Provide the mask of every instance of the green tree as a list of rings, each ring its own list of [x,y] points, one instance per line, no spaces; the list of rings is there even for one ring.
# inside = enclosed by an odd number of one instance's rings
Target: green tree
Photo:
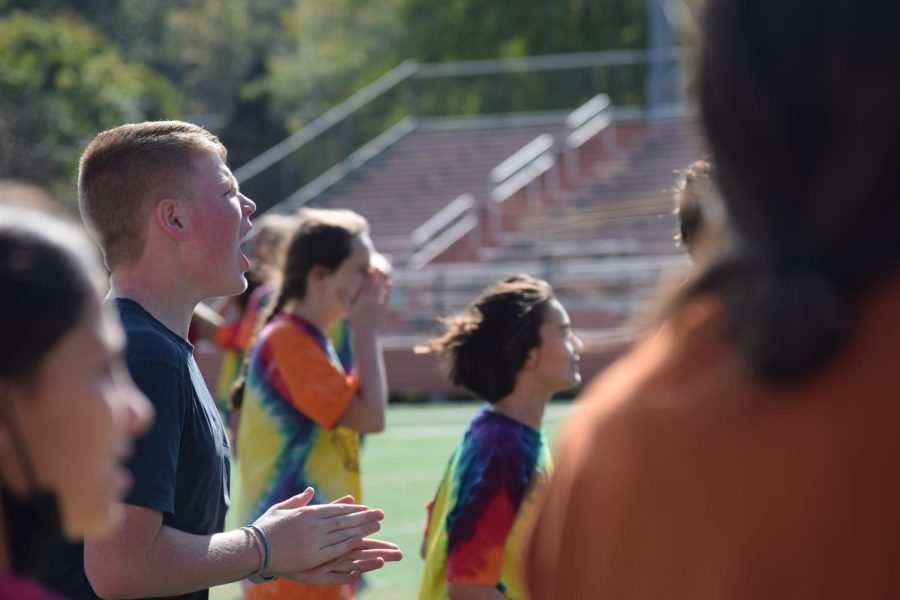
[[[288,129],[295,130],[362,86],[397,64],[402,59],[401,50],[404,28],[400,17],[406,0],[309,0],[295,3],[295,7],[284,15],[287,43],[268,57],[265,75],[245,85],[245,93],[249,95],[268,95],[272,101],[272,108],[284,121]]]
[[[646,0],[519,0],[513,3],[499,0],[303,0],[285,18],[289,45],[271,54],[265,75],[244,87],[246,93],[268,95],[272,100],[271,109],[292,131],[407,58],[435,62],[643,47],[647,46]],[[524,83],[486,78],[482,81],[475,80],[427,83],[430,96],[442,99],[434,113],[449,109],[464,113],[486,110],[529,110],[526,99],[533,98],[540,106],[539,87],[559,87],[553,82]]]
[[[35,145],[20,146],[14,159],[5,151],[0,166],[5,171],[38,173],[35,164],[46,164],[37,178],[59,171],[58,164],[38,157],[64,154],[66,146],[80,147],[79,135],[128,118],[173,114],[176,102],[185,117],[213,128],[228,145],[234,165],[243,163],[288,133],[294,131],[407,58],[429,62],[531,55],[646,46],[645,0],[419,0],[132,0],[0,0],[0,12],[19,11],[17,17],[3,19],[5,46],[0,45],[0,111],[16,117],[0,123],[0,150],[26,138]],[[322,143],[341,155],[390,124],[417,97],[420,114],[457,114],[569,107],[593,90],[627,90],[615,101],[637,102],[643,76],[634,70],[628,73],[595,72],[572,76],[512,74],[508,76],[421,81],[367,109]],[[311,163],[333,164],[331,153],[298,158],[298,169],[322,170]],[[32,82],[14,81],[25,63],[35,70]],[[28,45],[49,47],[46,57],[29,54]],[[96,71],[115,71],[115,76],[94,77]],[[39,24],[33,30],[24,24],[28,18]],[[52,50],[60,45],[72,48],[63,52]],[[32,41],[12,44],[13,37]]]
[[[228,118],[240,93],[241,86],[252,74],[254,66],[279,47],[279,40],[284,37],[283,13],[294,6],[296,0],[185,0],[181,2],[162,0],[0,0],[0,8],[19,10],[48,17],[65,12],[79,15],[89,22],[117,47],[126,62],[142,64],[177,84],[186,112],[196,116],[216,115],[221,120]]]
[[[519,0],[513,3],[494,0],[407,0],[403,16],[407,34],[405,50],[408,55],[422,61],[441,61],[519,56],[640,47],[646,46],[646,0]]]
[[[74,194],[74,177],[78,157],[85,144],[99,131],[132,120],[176,117],[179,113],[177,95],[167,82],[142,65],[125,62],[116,48],[80,17],[66,13],[49,17],[21,12],[0,19],[0,175],[32,181],[48,186],[63,197],[72,198]]]

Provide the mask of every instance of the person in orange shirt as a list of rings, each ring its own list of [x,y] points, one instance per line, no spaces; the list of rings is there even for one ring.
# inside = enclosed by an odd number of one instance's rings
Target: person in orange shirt
[[[699,79],[701,113],[730,227],[727,244],[698,265],[698,272],[670,303],[662,326],[590,386],[563,435],[556,467],[532,530],[525,570],[532,599],[590,598],[641,599],[900,598],[900,483],[894,475],[900,450],[900,385],[896,364],[900,351],[900,203],[895,196],[900,185],[900,84],[890,75],[900,70],[900,4],[881,0],[800,2],[796,0],[709,0],[705,9]]]
[[[253,345],[245,380],[238,442],[241,449],[239,512],[241,522],[252,523],[271,501],[280,501],[313,486],[316,491],[312,504],[326,503],[350,496],[360,500],[359,434],[378,432],[384,428],[387,399],[386,379],[378,332],[387,308],[389,284],[384,273],[372,266],[377,256],[368,234],[366,219],[349,210],[305,209],[298,214],[296,227],[288,243],[280,284],[262,328]],[[314,586],[283,580],[245,587],[244,596],[247,600],[308,598],[337,599],[354,598],[354,585]],[[357,366],[351,373],[342,365],[326,332],[340,319],[349,317]]]

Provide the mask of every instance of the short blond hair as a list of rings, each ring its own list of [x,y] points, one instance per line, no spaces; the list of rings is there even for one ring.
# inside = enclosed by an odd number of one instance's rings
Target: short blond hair
[[[100,246],[109,270],[139,260],[146,243],[146,225],[155,204],[165,197],[180,199],[190,197],[193,171],[193,158],[210,154],[217,155],[224,161],[228,154],[217,137],[201,127],[181,121],[155,121],[120,126],[98,134],[82,154],[79,166],[78,190],[80,213],[89,231]]]

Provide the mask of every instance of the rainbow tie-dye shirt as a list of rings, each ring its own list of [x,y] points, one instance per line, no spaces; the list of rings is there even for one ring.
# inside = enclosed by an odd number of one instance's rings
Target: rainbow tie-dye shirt
[[[261,331],[251,356],[242,411],[239,441],[241,452],[239,464],[241,473],[240,516],[242,523],[251,523],[273,504],[288,498],[311,486],[316,490],[315,503],[328,502],[348,494],[359,500],[361,495],[359,468],[359,433],[336,424],[360,389],[356,379],[343,370],[328,339],[315,327],[295,315],[280,313]]]
[[[239,434],[241,487],[239,498],[239,518],[241,523],[251,524],[271,506],[301,492],[311,485],[316,491],[312,504],[326,503],[349,494],[361,502],[361,483],[359,469],[359,433],[336,424],[359,391],[357,379],[345,371],[329,339],[314,326],[296,315],[282,312],[277,314],[260,333],[252,351],[244,396]],[[244,593],[245,599],[293,598],[342,599],[353,597],[353,586],[312,586],[281,579],[270,583],[246,587]]]
[[[523,581],[519,566],[523,551],[523,525],[539,491],[550,475],[551,461],[545,437],[542,433],[485,407],[470,423],[459,446],[452,456],[433,500],[429,503],[426,533],[426,566],[419,596],[420,600],[447,599],[447,581],[495,587],[508,598],[524,598]]]

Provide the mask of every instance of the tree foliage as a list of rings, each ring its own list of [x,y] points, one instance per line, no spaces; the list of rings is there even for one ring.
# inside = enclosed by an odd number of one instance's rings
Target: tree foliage
[[[642,47],[646,43],[645,10],[646,0],[520,0],[516,2],[473,0],[407,0],[403,16],[408,34],[405,48],[408,55],[422,61],[443,61],[550,54],[620,48]]]
[[[248,95],[268,95],[272,100],[272,110],[281,116],[288,129],[295,129],[395,65],[401,58],[400,48],[403,40],[403,24],[400,16],[406,0],[318,0],[298,3],[283,16],[287,43],[269,55],[264,75],[249,83],[245,90]]]
[[[55,187],[67,197],[74,195],[71,183],[80,149],[100,130],[131,120],[161,117],[178,113],[177,96],[169,84],[142,64],[125,62],[117,49],[80,17],[66,13],[46,17],[17,12],[0,20],[0,174],[6,177],[20,178]]]
[[[50,180],[74,189],[71,177],[79,151],[94,132],[130,119],[185,117],[214,128],[232,151],[232,160],[238,165],[408,58],[431,62],[640,47],[646,46],[645,0],[245,0],[0,0],[0,41],[0,176],[17,176],[37,181]],[[523,109],[548,86],[531,81],[489,79],[440,83],[423,93],[423,107],[430,101],[438,113],[441,106],[461,111]],[[383,107],[379,118],[390,122],[391,107]],[[366,130],[362,118],[353,128]]]
[[[308,0],[301,2],[286,17],[288,43],[270,57],[266,74],[245,88],[252,93],[268,94],[273,100],[271,110],[292,130],[407,58],[428,62],[524,56],[646,46],[646,0],[520,0],[511,3],[498,0]],[[505,82],[485,81],[473,91],[463,90],[451,82],[449,93],[462,98],[452,105],[463,111],[498,105],[496,101],[478,102],[473,95],[504,93]],[[533,95],[533,88],[522,92]]]

